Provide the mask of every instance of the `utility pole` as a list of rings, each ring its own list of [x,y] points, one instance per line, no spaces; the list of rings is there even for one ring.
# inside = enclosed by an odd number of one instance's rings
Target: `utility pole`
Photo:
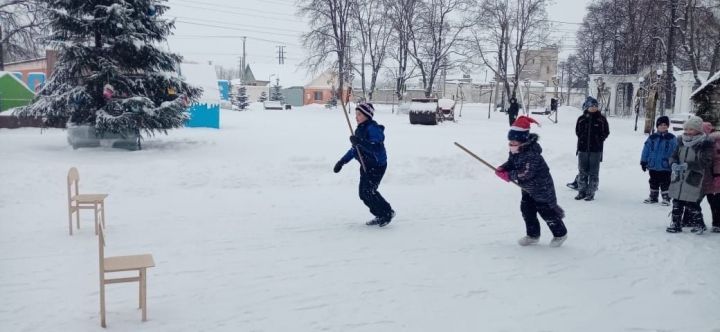
[[[282,65],[283,64],[284,64],[285,57],[285,53],[284,50],[285,46],[277,46],[278,50],[278,63]]]
[[[245,79],[246,59],[246,41],[247,37],[246,36],[242,36],[243,42],[243,57],[242,55],[240,74],[241,84],[245,85]]]

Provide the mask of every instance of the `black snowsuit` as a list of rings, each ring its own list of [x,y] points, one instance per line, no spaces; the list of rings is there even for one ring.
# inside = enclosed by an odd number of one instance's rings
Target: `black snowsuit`
[[[518,115],[519,111],[519,106],[517,102],[511,102],[510,106],[507,111],[509,119],[509,125],[512,126],[516,119]]]
[[[539,137],[535,134],[530,134],[529,140],[521,145],[517,154],[510,153],[508,161],[499,167],[507,171],[511,179],[519,184],[522,189],[521,211],[525,222],[527,235],[531,237],[536,238],[540,236],[540,226],[537,213],[544,219],[555,237],[561,237],[567,234],[567,230],[562,220],[565,212],[558,205],[553,180],[548,167],[542,155],[542,149],[537,142]]]

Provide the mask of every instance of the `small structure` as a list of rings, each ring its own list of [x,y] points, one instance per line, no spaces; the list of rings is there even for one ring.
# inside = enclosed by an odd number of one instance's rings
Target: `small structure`
[[[15,107],[24,106],[30,104],[35,96],[33,91],[22,81],[17,76],[12,73],[6,72],[0,72],[0,112],[2,112]]]
[[[281,110],[283,109],[283,105],[281,101],[264,101],[263,104],[264,109],[267,110]]]
[[[304,104],[303,98],[304,92],[304,88],[301,86],[293,86],[280,90],[284,98],[285,103],[294,106],[303,106]]]
[[[657,85],[656,91],[663,91],[665,79],[668,79],[668,74],[664,72],[664,65],[660,64],[660,67],[646,67],[636,74],[621,75],[595,74],[589,75],[589,85],[590,95],[594,96],[600,101],[602,111],[613,116],[628,116],[633,114],[635,108],[633,104],[637,98],[632,98],[641,87],[647,89]],[[675,66],[672,75],[675,81],[674,102],[669,114],[680,113],[689,113],[693,108],[690,98],[695,82],[692,71],[683,71]],[[707,77],[709,73],[700,71],[698,75]],[[660,98],[664,98],[664,93],[660,93]]]
[[[720,72],[718,72],[691,94],[691,99],[694,104],[696,114],[705,120],[710,122],[717,128],[720,124]]]
[[[185,78],[188,84],[202,88],[203,92],[198,101],[189,107],[190,118],[186,123],[186,127],[199,127],[220,128],[219,110],[220,106],[220,94],[217,77],[214,68],[210,65],[206,64],[186,63],[180,64],[180,75]]]
[[[328,69],[319,76],[314,79],[304,87],[304,105],[313,104],[327,104],[333,97],[334,90],[338,88],[338,81],[337,76],[333,70],[334,69]],[[351,93],[348,91],[343,91],[343,99],[348,100]],[[345,86],[350,87],[351,85],[346,82]]]
[[[4,64],[4,70],[10,72],[16,72],[20,79],[32,90],[36,92],[38,73],[44,74],[43,83],[46,77],[50,77],[54,69],[58,56],[58,51],[49,49],[45,51],[45,56],[41,58],[17,61]]]
[[[218,86],[220,95],[220,99],[224,101],[228,101],[230,97],[230,81],[226,80],[218,80]]]

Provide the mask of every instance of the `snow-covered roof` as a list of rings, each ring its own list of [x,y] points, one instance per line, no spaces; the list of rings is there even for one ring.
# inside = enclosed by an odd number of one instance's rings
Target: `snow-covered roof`
[[[704,90],[710,85],[716,83],[720,81],[720,71],[718,71],[709,79],[705,82],[697,89],[691,94],[690,98],[694,98],[694,96]]]
[[[0,71],[0,77],[2,77],[6,75],[8,75],[14,79],[16,81],[22,86],[34,94],[34,91],[27,86],[21,79],[17,78],[17,76],[12,72],[4,71]]]

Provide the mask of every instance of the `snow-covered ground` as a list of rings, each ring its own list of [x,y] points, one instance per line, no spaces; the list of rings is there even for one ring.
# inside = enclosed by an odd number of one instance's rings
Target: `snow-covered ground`
[[[135,283],[107,286],[108,330],[121,331],[708,331],[720,332],[720,235],[666,234],[669,208],[641,204],[647,193],[647,176],[639,168],[639,155],[645,135],[633,131],[632,120],[610,118],[611,132],[601,170],[600,190],[593,202],[573,201],[574,192],[564,186],[576,173],[574,125],[578,109],[561,108],[558,125],[539,115],[541,143],[555,181],[560,204],[566,211],[569,237],[562,248],[548,248],[549,232],[544,224],[541,246],[519,247],[515,241],[524,234],[519,189],[496,178],[493,173],[452,144],[458,141],[496,165],[507,158],[507,119],[502,112],[487,117],[487,105],[466,105],[458,122],[429,126],[410,126],[406,115],[391,114],[389,107],[380,107],[375,118],[386,127],[389,168],[380,190],[398,214],[386,229],[363,225],[371,216],[357,196],[358,166],[354,161],[336,175],[331,169],[348,147],[348,129],[342,113],[318,107],[295,108],[291,111],[259,111],[256,104],[251,112],[221,112],[221,129],[183,129],[145,140],[143,151],[132,152],[102,148],[73,150],[67,143],[64,130],[0,129],[0,331],[99,331],[97,244],[90,212],[83,212],[80,231],[69,237],[67,227],[66,173],[71,166],[79,167],[82,192],[107,192],[107,255],[153,253],[157,266],[148,272],[148,321],[141,324]]]

